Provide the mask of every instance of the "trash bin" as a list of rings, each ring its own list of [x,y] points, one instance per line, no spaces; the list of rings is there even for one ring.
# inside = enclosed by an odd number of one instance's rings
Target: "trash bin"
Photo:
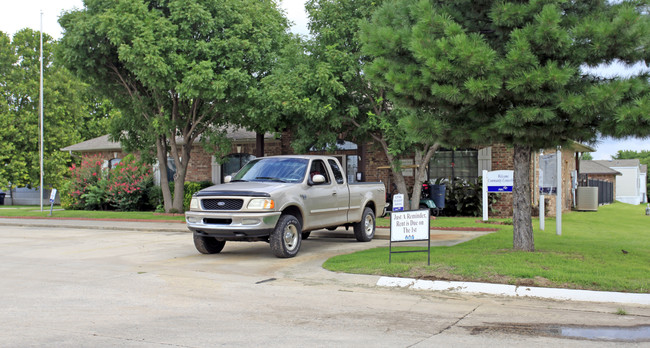
[[[4,205],[4,201],[6,193],[0,193],[0,205]]]
[[[445,207],[445,203],[446,185],[434,184],[435,185],[430,185],[430,196],[433,200],[437,208],[443,209]]]

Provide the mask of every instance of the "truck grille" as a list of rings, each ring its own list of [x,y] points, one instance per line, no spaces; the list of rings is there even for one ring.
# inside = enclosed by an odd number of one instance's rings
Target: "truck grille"
[[[201,200],[204,210],[240,210],[243,205],[243,199],[204,199]]]

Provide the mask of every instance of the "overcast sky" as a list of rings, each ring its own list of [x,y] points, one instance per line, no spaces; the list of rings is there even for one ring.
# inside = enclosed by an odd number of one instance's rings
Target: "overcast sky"
[[[41,10],[43,13],[43,31],[57,39],[61,37],[62,31],[57,21],[61,12],[83,7],[83,0],[18,0],[16,1],[5,1],[0,12],[0,30],[11,35],[23,28],[27,27],[40,31]],[[597,152],[591,154],[596,159],[609,159],[619,150],[632,150],[637,151],[650,150],[650,139],[638,139],[634,138],[621,140],[614,140],[605,138],[595,145]],[[304,8],[304,0],[283,0],[280,4],[293,24],[292,31],[296,33],[307,34],[307,20]],[[602,69],[604,75],[621,74],[621,70],[617,68]]]

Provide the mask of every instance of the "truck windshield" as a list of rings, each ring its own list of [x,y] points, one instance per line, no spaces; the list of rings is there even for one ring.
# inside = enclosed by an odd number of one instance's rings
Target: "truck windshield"
[[[285,158],[259,158],[249,162],[238,172],[233,176],[232,181],[268,181],[294,183],[303,181],[309,163],[309,159]]]

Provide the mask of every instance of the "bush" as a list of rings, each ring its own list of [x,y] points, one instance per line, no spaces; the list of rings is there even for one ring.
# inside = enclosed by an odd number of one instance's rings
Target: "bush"
[[[108,203],[117,210],[124,211],[137,211],[148,205],[149,201],[147,196],[148,188],[154,183],[151,174],[151,169],[140,163],[131,155],[128,155],[109,172],[106,188]]]
[[[444,212],[447,216],[482,216],[482,179],[480,176],[476,182],[469,182],[459,178],[456,178],[451,185],[447,184],[447,187],[445,200],[446,200]],[[488,209],[492,210],[492,205],[497,201],[499,194],[490,194],[488,197]]]
[[[94,156],[83,160],[79,166],[74,165],[70,168],[71,180],[65,183],[61,190],[61,204],[64,209],[71,209],[100,210],[113,209],[121,211],[138,211],[149,210],[164,211],[162,191],[160,187],[153,185],[153,180],[150,168],[137,160],[133,155],[128,155],[111,170],[102,169],[102,160],[100,156]],[[184,210],[189,210],[189,206],[192,195],[196,192],[213,184],[209,181],[200,182],[184,182]],[[174,183],[172,182],[169,186],[173,196]]]
[[[187,211],[189,210],[189,205],[193,194],[205,188],[209,187],[213,185],[210,181],[203,181],[199,182],[184,182],[184,200],[183,202],[184,210]]]
[[[200,190],[208,187],[213,185],[213,183],[209,181],[203,181],[199,182],[184,182],[184,198],[183,203],[185,211],[189,210],[189,206],[191,199],[192,195]],[[164,202],[162,194],[162,190],[160,186],[154,186],[149,189],[148,197],[149,195],[149,202],[151,206],[156,208],[156,212],[164,212]],[[169,183],[171,195],[173,200],[174,182]]]
[[[74,164],[69,168],[71,177],[70,182],[64,186],[61,196],[62,204],[66,209],[77,210],[81,210],[86,209],[89,204],[87,201],[88,195],[94,187],[97,187],[99,182],[103,179],[102,170],[102,158],[98,155],[83,159],[79,166]]]

